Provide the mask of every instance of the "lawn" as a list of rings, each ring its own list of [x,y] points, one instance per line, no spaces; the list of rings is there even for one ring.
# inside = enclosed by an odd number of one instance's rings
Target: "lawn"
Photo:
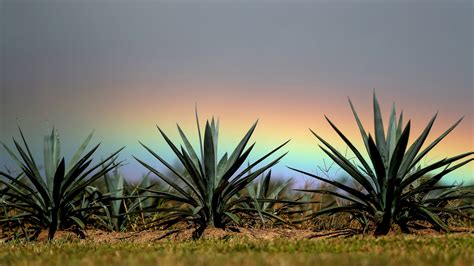
[[[474,265],[474,238],[469,234],[462,234],[432,235],[417,236],[413,235],[394,235],[376,238],[367,236],[358,236],[346,238],[340,238],[290,239],[286,238],[264,239],[253,239],[230,236],[218,239],[203,239],[195,241],[180,241],[166,240],[143,242],[133,242],[128,240],[109,242],[99,242],[91,240],[58,239],[50,243],[45,241],[39,242],[16,242],[4,243],[0,245],[0,265],[7,265],[311,265],[455,265]]]

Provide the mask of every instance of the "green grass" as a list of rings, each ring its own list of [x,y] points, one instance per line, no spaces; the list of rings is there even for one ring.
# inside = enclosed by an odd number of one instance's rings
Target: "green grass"
[[[219,240],[179,241],[166,241],[151,243],[133,243],[125,241],[112,244],[100,243],[89,241],[56,241],[50,244],[46,243],[14,243],[0,244],[0,265],[182,265],[319,265],[408,265],[474,265],[474,238],[469,235],[446,235],[442,236],[393,236],[380,238],[364,237],[329,239],[297,240],[280,239],[274,240],[250,240],[239,238],[231,238]]]

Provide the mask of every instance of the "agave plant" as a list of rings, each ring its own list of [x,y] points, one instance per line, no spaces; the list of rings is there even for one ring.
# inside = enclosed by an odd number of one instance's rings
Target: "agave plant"
[[[96,192],[95,197],[91,199],[90,204],[95,203],[99,209],[94,216],[95,222],[113,231],[123,231],[125,228],[126,218],[124,214],[124,201],[126,200],[124,190],[124,186],[125,182],[124,177],[119,171],[119,167],[117,167],[112,170],[104,174],[104,178],[95,183],[95,189]]]
[[[48,229],[48,240],[53,239],[56,231],[61,228],[65,228],[74,225],[84,228],[84,218],[82,214],[92,210],[90,206],[77,206],[77,200],[81,198],[89,185],[117,166],[116,158],[121,149],[115,152],[102,161],[92,166],[92,156],[101,144],[98,144],[83,155],[92,137],[92,132],[79,147],[67,166],[63,157],[61,159],[59,137],[54,128],[49,136],[45,136],[44,147],[44,173],[42,173],[31,152],[23,133],[20,128],[20,133],[24,148],[13,138],[14,145],[18,151],[19,157],[6,145],[2,144],[6,151],[17,164],[28,183],[21,182],[6,172],[0,172],[0,182],[11,190],[5,194],[14,199],[6,203],[9,207],[14,208],[17,212],[12,216],[7,218],[3,221],[12,221],[19,220],[24,224],[31,226],[39,233],[41,229]]]
[[[284,201],[291,201],[283,194],[289,189],[292,179],[282,182],[278,183],[270,179],[272,178],[271,171],[269,172],[256,182],[247,188],[247,192],[251,198],[256,199],[256,209],[268,211],[277,214],[285,209],[284,206],[277,207],[275,204],[280,204]]]
[[[138,184],[132,184],[126,181],[123,175],[119,173],[118,168],[116,168],[110,173],[105,175],[105,193],[101,194],[100,204],[102,210],[97,217],[100,223],[110,230],[117,231],[125,231],[129,225],[133,223],[134,219],[137,215],[140,215],[141,221],[145,224],[145,211],[150,208],[160,206],[162,202],[158,199],[151,197],[148,190],[157,185],[155,183],[151,183],[148,174],[144,175]]]
[[[144,219],[148,215],[147,210],[151,208],[158,207],[163,205],[164,201],[158,198],[152,196],[152,194],[148,190],[152,189],[164,191],[166,185],[159,182],[153,181],[152,183],[149,172],[142,176],[141,180],[136,184],[125,182],[126,194],[130,199],[125,203],[126,205],[127,213],[139,213],[142,217],[142,222],[145,223]]]
[[[284,217],[288,219],[297,214],[305,213],[308,210],[300,208],[294,208],[298,205],[304,205],[309,202],[302,200],[306,195],[300,196],[295,194],[291,194],[290,187],[293,181],[292,179],[284,181],[278,181],[272,180],[271,170],[266,173],[262,174],[261,178],[249,185],[248,188],[237,195],[242,198],[247,197],[252,201],[244,202],[240,204],[241,207],[249,209],[254,209],[258,212],[255,213],[262,221],[269,220],[279,223],[285,223]],[[274,215],[266,219],[260,214],[263,212]]]
[[[25,227],[18,228],[18,221],[9,221],[5,219],[11,215],[12,209],[10,203],[15,201],[15,198],[8,196],[12,192],[11,188],[0,183],[0,224],[0,234],[4,235],[13,235],[15,230],[17,232],[20,230],[26,233],[24,234],[28,239],[28,235],[25,231]],[[16,181],[14,182],[22,182],[24,176],[22,173],[15,175],[9,169],[5,169],[6,173],[12,176],[15,176]],[[6,182],[11,182],[10,180]]]
[[[9,186],[5,185],[2,183],[0,183],[0,204],[1,208],[0,213],[0,217],[8,217],[9,207],[8,208],[8,203],[14,201],[15,199],[9,196],[12,190]],[[22,173],[15,175],[8,169],[5,169],[5,172],[9,175],[13,177],[14,175],[15,181],[13,182],[22,182],[22,181],[24,177],[23,173]],[[10,182],[12,181],[8,181],[6,182]]]
[[[468,202],[474,200],[474,186],[472,185],[467,186],[454,184],[452,185],[437,186],[440,189],[423,192],[417,194],[417,202],[425,206],[429,206],[434,213],[435,213],[447,223],[448,219],[449,218],[454,216],[458,218],[473,219],[470,215],[474,209],[474,205]]]
[[[161,218],[161,225],[171,225],[181,221],[188,221],[200,226],[193,236],[198,237],[207,226],[223,228],[230,222],[240,223],[239,214],[247,214],[257,211],[253,209],[237,208],[238,204],[251,199],[245,198],[236,198],[237,194],[244,189],[261,174],[276,164],[286,153],[254,171],[250,171],[285,145],[288,141],[279,146],[247,166],[243,166],[256,143],[246,148],[248,142],[258,122],[255,122],[237,146],[230,154],[226,153],[218,160],[218,136],[219,122],[214,120],[206,122],[204,138],[202,138],[197,111],[196,118],[200,148],[200,158],[183,131],[178,125],[178,130],[185,147],[178,148],[158,126],[159,131],[184,168],[185,173],[177,169],[144,144],[141,145],[175,175],[177,179],[165,175],[140,159],[134,158],[141,164],[168,184],[174,190],[169,192],[149,190],[157,197],[176,202],[177,206],[168,208],[159,208],[155,210],[170,213]],[[272,215],[263,211],[261,215]]]
[[[435,121],[437,114],[434,115],[420,135],[412,144],[408,146],[410,130],[410,121],[403,129],[403,112],[398,119],[394,105],[390,117],[387,133],[385,135],[379,104],[374,93],[373,99],[375,139],[365,130],[350,100],[348,100],[359,128],[369,158],[365,158],[362,154],[344,134],[326,117],[327,121],[354,154],[356,159],[350,160],[340,153],[337,149],[315,133],[311,131],[325,146],[320,146],[325,153],[355,181],[364,189],[359,190],[345,184],[297,169],[292,169],[332,185],[338,189],[337,191],[323,190],[307,190],[308,192],[328,194],[347,200],[351,204],[328,208],[318,211],[316,215],[344,212],[366,216],[375,223],[375,235],[382,235],[387,234],[393,224],[398,224],[403,231],[408,231],[408,222],[421,219],[427,221],[439,230],[448,230],[448,226],[439,218],[438,214],[443,212],[460,213],[445,206],[440,208],[439,203],[454,199],[460,199],[473,196],[470,193],[452,194],[448,197],[442,196],[437,197],[438,206],[420,200],[420,194],[446,188],[438,182],[448,174],[472,161],[473,152],[468,152],[421,166],[420,161],[461,122],[461,118],[431,143],[422,149],[426,139]],[[430,173],[434,173],[431,177],[424,181],[414,185],[418,180]],[[452,187],[455,191],[461,189]]]

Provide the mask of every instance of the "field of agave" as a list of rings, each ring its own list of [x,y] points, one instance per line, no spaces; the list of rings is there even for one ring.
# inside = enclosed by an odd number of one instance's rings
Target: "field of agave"
[[[183,144],[174,144],[159,126],[158,131],[177,157],[179,166],[168,162],[157,152],[145,144],[141,144],[157,161],[147,162],[140,158],[133,157],[148,172],[139,183],[130,184],[120,172],[120,149],[99,161],[93,158],[100,145],[88,148],[92,138],[92,133],[82,142],[74,155],[67,163],[61,154],[59,139],[54,129],[44,140],[44,154],[42,163],[35,158],[21,129],[19,139],[14,139],[13,146],[2,143],[4,150],[16,163],[19,168],[0,171],[0,232],[4,240],[36,240],[42,232],[47,232],[47,239],[52,240],[57,232],[65,230],[83,236],[87,228],[124,232],[151,229],[193,228],[192,238],[199,239],[207,228],[234,230],[241,228],[285,228],[294,227],[339,229],[331,223],[321,226],[328,221],[325,217],[335,217],[355,234],[387,235],[392,229],[408,233],[423,227],[448,232],[451,227],[450,223],[461,221],[469,227],[473,217],[472,213],[474,193],[473,186],[444,184],[439,181],[446,175],[472,161],[474,152],[468,152],[423,165],[421,160],[459,124],[461,119],[430,143],[424,143],[437,117],[432,118],[418,137],[409,142],[411,122],[404,123],[403,114],[397,115],[394,107],[385,130],[378,102],[374,94],[374,134],[370,134],[362,124],[354,107],[349,101],[364,144],[365,151],[357,148],[331,120],[326,120],[347,146],[351,157],[338,150],[315,131],[311,131],[321,144],[321,149],[349,176],[347,180],[332,179],[300,169],[290,169],[318,180],[318,187],[294,187],[291,180],[272,180],[271,169],[286,155],[281,150],[289,141],[276,146],[254,162],[247,162],[254,145],[249,143],[257,124],[253,125],[233,150],[218,158],[219,122],[211,118],[202,128],[196,111],[197,133],[200,141],[196,150],[182,129],[177,126]],[[151,180],[152,175],[158,177],[158,181]]]

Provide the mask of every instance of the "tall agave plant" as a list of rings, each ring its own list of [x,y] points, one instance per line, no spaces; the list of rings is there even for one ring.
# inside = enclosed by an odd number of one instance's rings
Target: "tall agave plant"
[[[341,212],[348,212],[357,215],[366,215],[375,223],[375,235],[382,235],[387,234],[393,224],[398,224],[404,231],[408,231],[408,222],[415,220],[426,220],[439,230],[448,230],[448,226],[437,215],[443,212],[460,213],[438,203],[442,201],[472,197],[472,194],[461,193],[446,197],[437,197],[437,205],[429,204],[421,199],[420,194],[446,188],[439,184],[440,178],[472,161],[473,152],[468,152],[455,156],[443,159],[424,166],[419,165],[420,161],[461,122],[461,118],[431,143],[422,149],[424,143],[435,121],[437,114],[433,117],[417,139],[409,146],[410,122],[403,128],[403,113],[397,118],[395,106],[393,106],[387,130],[385,134],[379,104],[374,93],[373,100],[374,114],[375,140],[364,128],[350,100],[350,105],[359,128],[368,157],[367,160],[362,154],[342,132],[326,117],[327,121],[354,154],[357,160],[349,160],[330,144],[318,135],[311,131],[323,144],[322,149],[331,159],[364,188],[359,190],[345,184],[297,169],[291,168],[296,171],[307,175],[334,186],[339,191],[317,190],[307,190],[311,192],[330,194],[349,201],[348,205],[332,207],[321,210],[316,215]],[[424,181],[416,183],[434,170],[440,170]]]
[[[4,221],[12,221],[19,220],[24,224],[32,226],[38,232],[42,229],[48,229],[48,239],[53,239],[56,231],[60,228],[76,225],[83,229],[85,220],[81,213],[93,210],[89,206],[77,208],[75,202],[82,197],[89,185],[117,166],[115,159],[121,149],[112,154],[104,160],[92,166],[92,156],[101,144],[97,145],[84,154],[93,134],[91,133],[80,146],[66,167],[65,159],[61,157],[59,137],[54,128],[49,136],[45,136],[44,145],[44,173],[42,173],[31,152],[23,133],[20,128],[20,133],[24,148],[14,138],[13,141],[19,155],[18,157],[7,145],[2,144],[5,149],[21,170],[27,183],[21,182],[16,178],[5,172],[0,172],[0,182],[10,189],[8,195],[12,200],[5,204],[16,210],[16,214],[11,217],[7,217]]]
[[[240,223],[239,214],[255,212],[255,209],[235,208],[240,203],[247,200],[235,196],[261,174],[276,164],[286,153],[254,171],[250,171],[285,145],[288,141],[279,146],[254,162],[245,167],[244,164],[255,144],[246,148],[250,138],[255,129],[257,122],[251,127],[237,146],[230,154],[226,153],[219,159],[217,158],[218,152],[218,138],[219,122],[214,120],[206,122],[204,137],[202,137],[197,112],[196,117],[200,147],[200,158],[183,131],[178,125],[178,130],[184,145],[179,149],[158,126],[158,129],[185,169],[185,173],[177,169],[145,145],[142,146],[147,150],[177,177],[177,179],[165,175],[140,159],[136,158],[141,164],[168,184],[173,190],[172,192],[152,191],[155,196],[184,205],[184,207],[179,206],[167,208],[158,208],[157,211],[170,213],[161,218],[161,225],[170,225],[182,221],[189,221],[200,226],[195,233],[195,237],[199,237],[203,230],[208,226],[223,228],[230,222]]]

